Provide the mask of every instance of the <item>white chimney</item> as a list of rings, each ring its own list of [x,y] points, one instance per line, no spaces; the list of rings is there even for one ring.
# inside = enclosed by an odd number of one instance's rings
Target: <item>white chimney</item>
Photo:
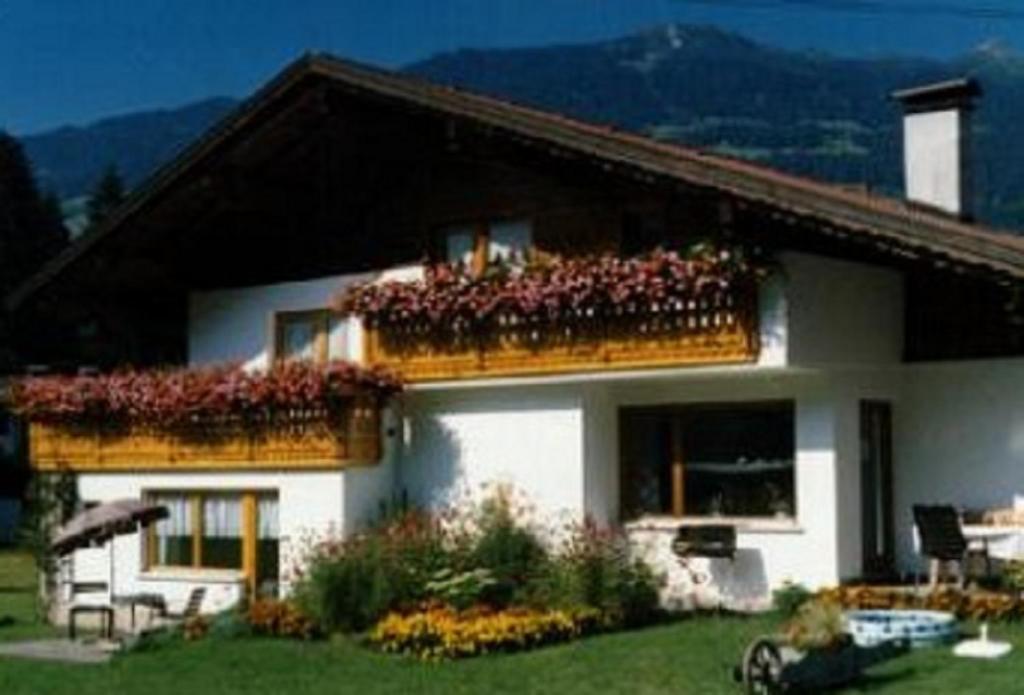
[[[964,219],[971,219],[973,215],[972,169],[970,139],[972,113],[975,99],[981,95],[980,85],[971,78],[961,78],[933,84],[896,91],[892,96],[902,104],[904,113],[903,126],[905,195],[908,200],[940,209]]]

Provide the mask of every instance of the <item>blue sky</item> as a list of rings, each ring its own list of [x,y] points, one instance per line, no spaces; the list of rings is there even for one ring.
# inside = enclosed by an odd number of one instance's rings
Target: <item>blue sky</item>
[[[586,41],[615,36],[658,23],[674,21],[716,24],[767,43],[794,48],[815,48],[848,55],[901,53],[943,57],[963,52],[989,38],[1001,38],[1015,48],[1024,49],[1024,3],[1020,0],[0,0],[0,127],[22,134],[145,108],[171,106],[214,95],[243,96],[304,50],[322,50],[385,66],[397,66],[442,51],[465,47],[517,46]]]

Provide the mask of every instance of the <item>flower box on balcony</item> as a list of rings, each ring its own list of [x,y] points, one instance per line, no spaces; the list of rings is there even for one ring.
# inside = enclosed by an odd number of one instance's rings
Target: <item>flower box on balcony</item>
[[[166,433],[131,427],[125,428],[84,427],[29,423],[29,448],[32,465],[39,470],[140,470],[165,468],[188,469],[210,469],[233,468],[258,469],[330,468],[373,463],[380,458],[379,410],[376,406],[353,408],[350,415],[334,422],[320,421],[289,427],[269,427],[263,430],[255,430],[229,425]]]
[[[757,336],[754,312],[746,307],[733,307],[730,299],[727,306],[700,309],[688,315],[675,316],[663,321],[622,321],[560,328],[517,326],[503,328],[479,339],[452,340],[434,339],[429,331],[405,330],[392,326],[370,328],[367,333],[365,353],[368,362],[387,366],[401,372],[406,381],[416,382],[470,378],[540,375],[564,373],[749,362],[757,358]]]
[[[377,462],[381,455],[380,414],[388,396],[400,387],[397,381],[385,372],[335,364],[322,367],[311,365],[283,365],[265,373],[244,373],[231,367],[149,372],[127,372],[97,377],[45,377],[24,381],[16,390],[17,407],[29,422],[29,457],[35,469],[112,470],[246,468],[250,469],[329,468]]]
[[[366,326],[365,361],[397,369],[408,381],[422,381],[746,362],[757,358],[757,283],[763,269],[748,262],[741,252],[704,249],[687,256],[659,251],[639,258],[621,259],[612,256],[565,260],[554,259],[521,268],[499,268],[482,275],[473,275],[460,266],[442,265],[428,268],[422,281],[371,283],[347,288],[338,299],[338,311],[362,317]]]

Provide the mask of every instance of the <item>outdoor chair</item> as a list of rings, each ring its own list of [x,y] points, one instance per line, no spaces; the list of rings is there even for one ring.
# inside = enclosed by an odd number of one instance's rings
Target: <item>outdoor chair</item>
[[[929,559],[929,584],[933,590],[939,583],[943,567],[957,566],[959,586],[964,586],[966,575],[966,564],[969,557],[974,556],[981,557],[985,564],[986,577],[991,575],[991,563],[986,542],[982,540],[973,546],[964,535],[958,513],[952,505],[914,505],[913,510],[914,521],[919,537],[921,555]]]
[[[204,599],[206,591],[206,587],[196,587],[191,591],[187,600],[183,608],[180,612],[166,612],[164,617],[183,621],[198,616]]]
[[[100,633],[104,637],[108,638],[112,637],[114,629],[114,613],[109,601],[108,584],[100,581],[64,581],[69,593],[67,605],[68,633],[70,639],[75,639],[77,635],[78,618],[83,615],[91,614],[98,616]]]

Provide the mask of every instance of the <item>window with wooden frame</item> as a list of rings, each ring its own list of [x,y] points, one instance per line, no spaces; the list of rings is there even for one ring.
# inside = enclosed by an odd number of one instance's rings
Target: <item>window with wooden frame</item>
[[[445,256],[448,263],[461,262],[476,273],[482,272],[488,265],[500,262],[522,262],[527,259],[533,242],[532,226],[529,220],[484,221],[446,229],[443,234]]]
[[[261,594],[274,594],[277,589],[279,567],[278,496],[271,492],[192,491],[154,491],[145,494],[148,501],[165,506],[169,513],[168,517],[147,528],[145,555],[148,568],[234,569],[242,572],[253,590]]]
[[[792,518],[795,513],[795,404],[791,401],[754,402],[626,408],[620,414],[622,508],[625,519],[649,515],[688,517],[718,516],[748,518]]]
[[[276,360],[283,361],[308,361],[324,363],[329,359],[329,344],[331,325],[331,312],[326,309],[277,312],[274,317],[274,338],[273,353]]]

